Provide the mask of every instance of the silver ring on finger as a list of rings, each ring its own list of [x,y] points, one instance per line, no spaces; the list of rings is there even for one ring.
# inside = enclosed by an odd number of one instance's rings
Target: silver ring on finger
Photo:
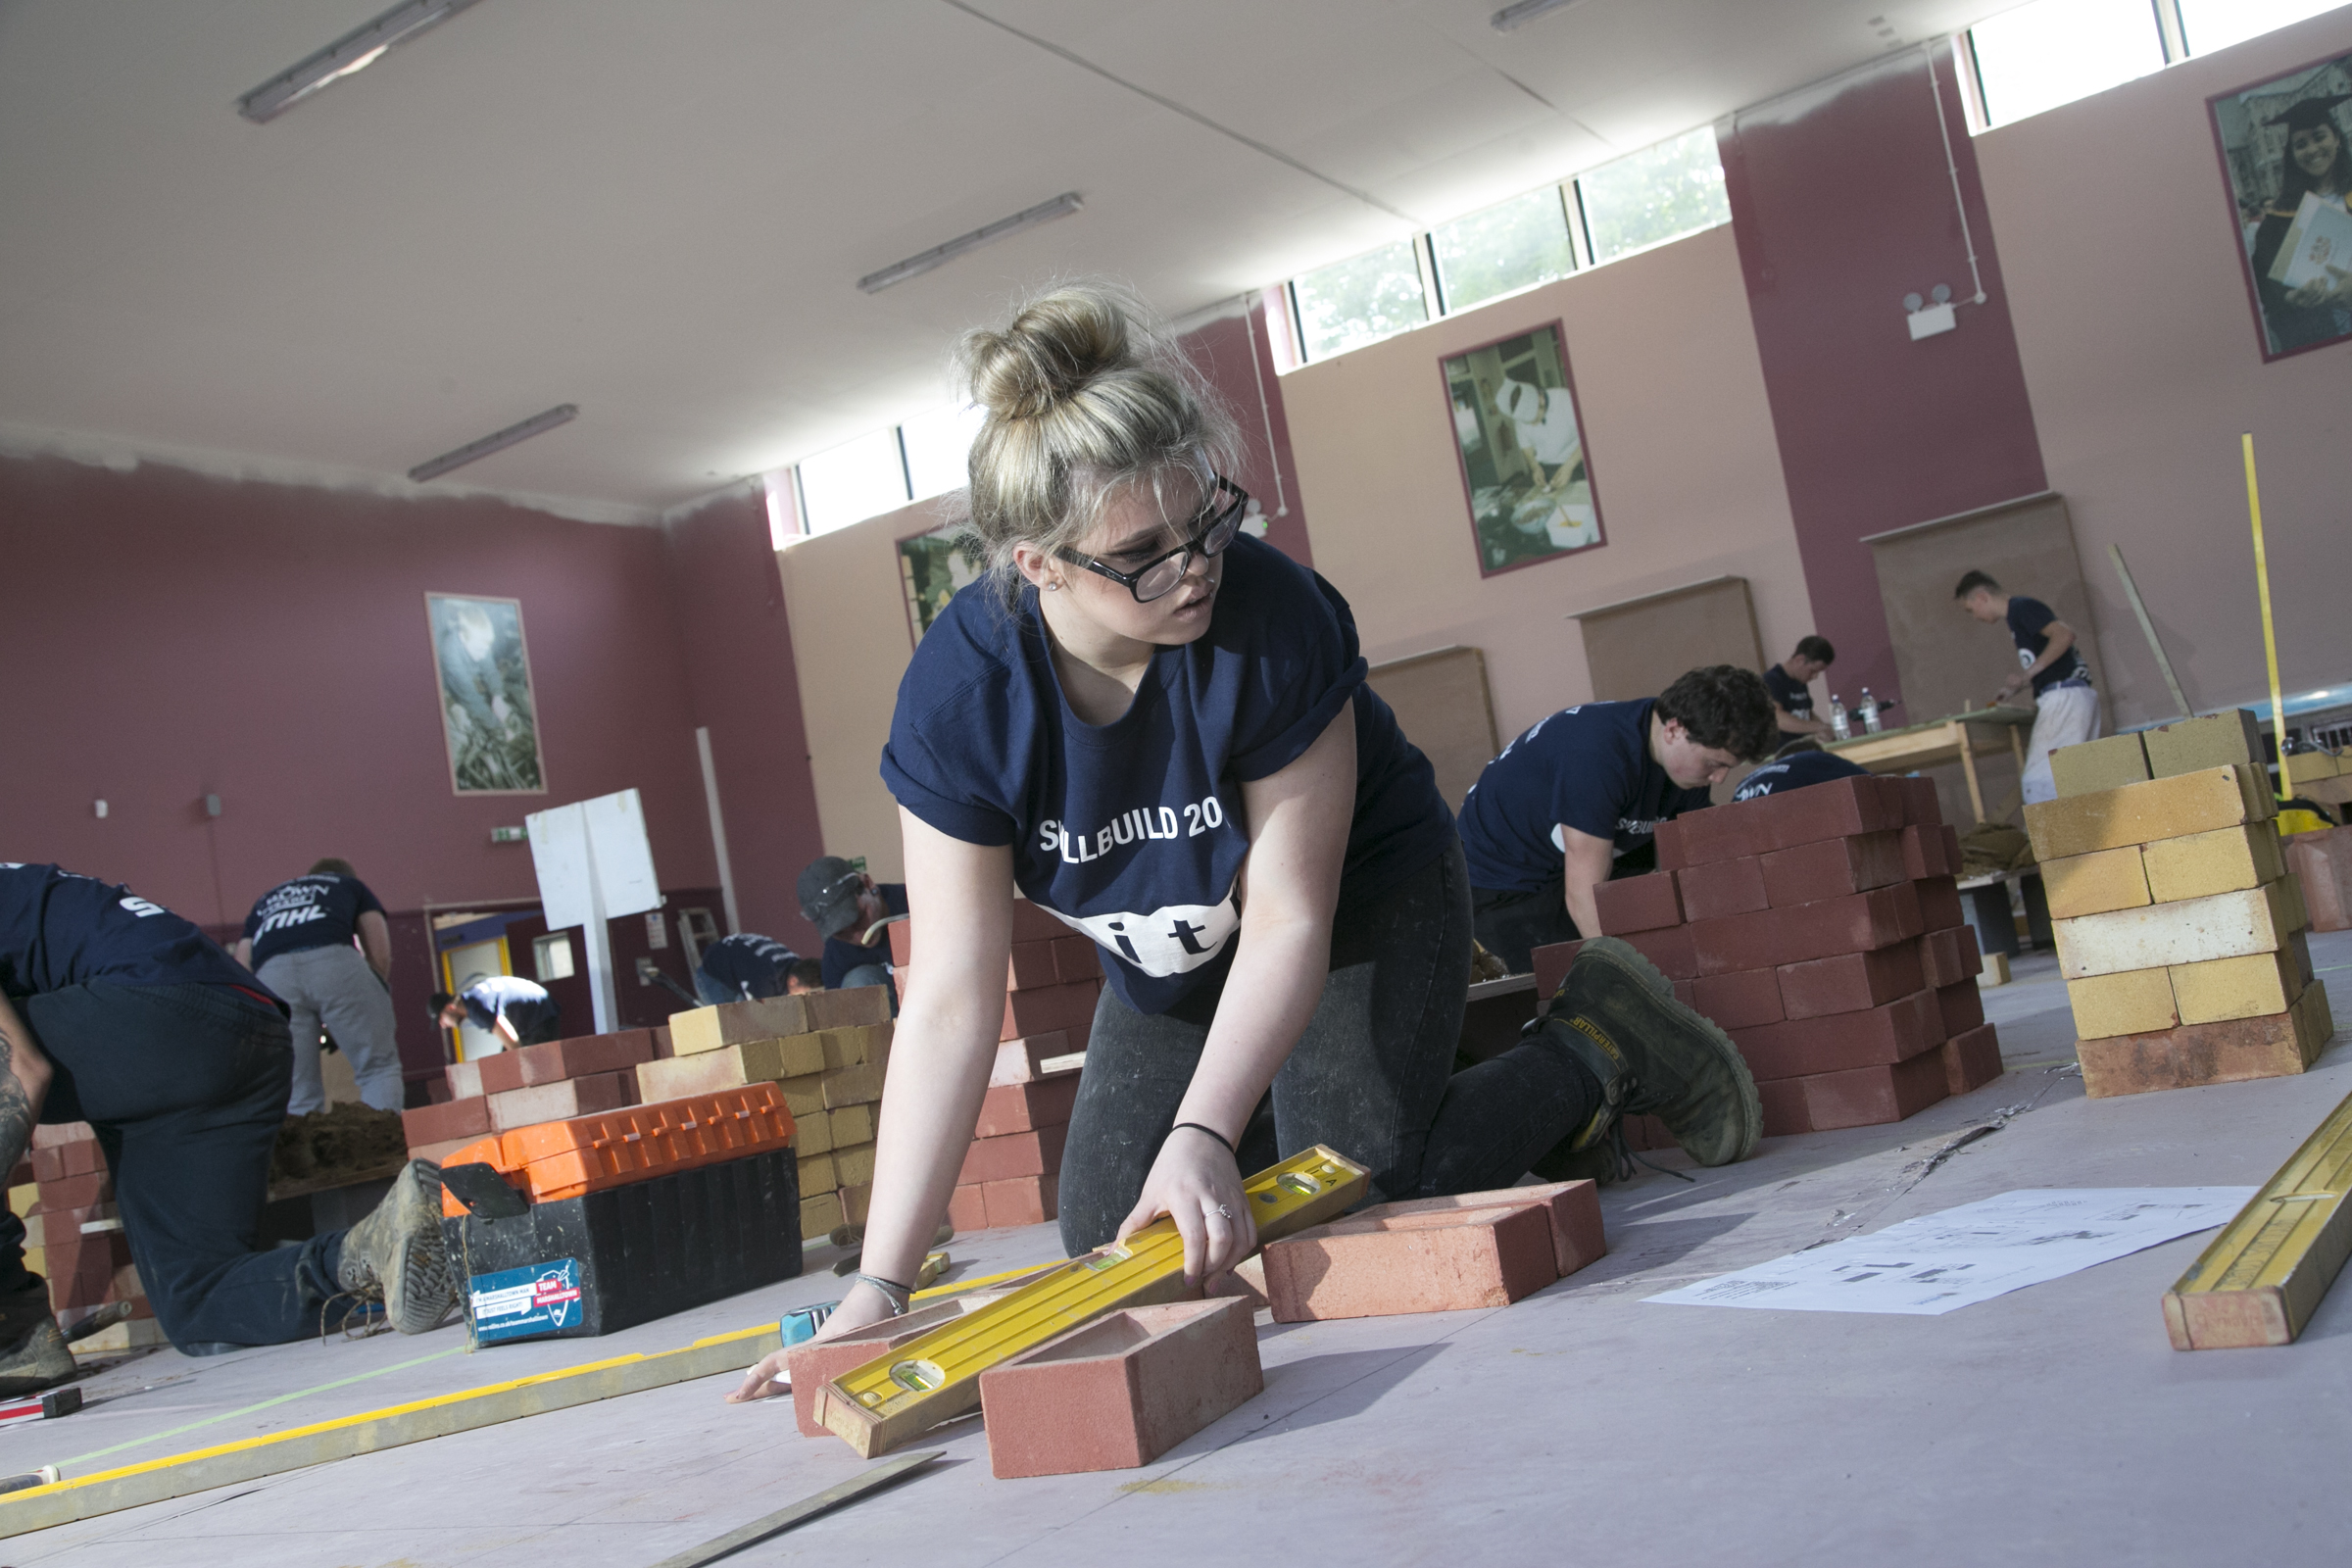
[[[1231,1209],[1227,1204],[1220,1203],[1215,1206],[1213,1212],[1222,1218],[1229,1220],[1233,1217]]]

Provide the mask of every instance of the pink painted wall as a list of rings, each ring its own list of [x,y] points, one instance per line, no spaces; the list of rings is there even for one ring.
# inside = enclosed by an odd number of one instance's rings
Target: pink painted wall
[[[2043,490],[2044,468],[2010,318],[2010,305],[1948,52],[1913,52],[1740,115],[1718,135],[1752,321],[1817,627],[1840,653],[1830,684],[1849,696],[1866,683],[1882,694],[1900,689],[1865,536]],[[1907,334],[1902,297],[1947,283],[1958,300],[1973,294],[1945,130],[1989,303],[1959,308],[1957,330],[1914,343]],[[2044,170],[2044,179],[2091,185],[2071,156]],[[1660,300],[1655,319],[1667,330],[1675,313]],[[2003,246],[2014,242],[2014,225],[2000,224]]]

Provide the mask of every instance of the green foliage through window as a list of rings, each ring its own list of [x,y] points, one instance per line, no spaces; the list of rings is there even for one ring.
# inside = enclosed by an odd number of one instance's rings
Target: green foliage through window
[[[1567,276],[1574,267],[1560,187],[1548,186],[1445,224],[1431,232],[1446,311],[1450,313],[1523,287]]]
[[[1294,283],[1299,326],[1307,359],[1319,360],[1364,345],[1426,321],[1427,311],[1412,242],[1408,239],[1298,277]]]
[[[1713,128],[1703,127],[1584,173],[1579,180],[1593,257],[1600,262],[1731,220]]]

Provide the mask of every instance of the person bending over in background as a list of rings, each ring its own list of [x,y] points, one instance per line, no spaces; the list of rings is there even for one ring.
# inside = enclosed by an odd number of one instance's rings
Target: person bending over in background
[[[713,943],[703,952],[695,976],[698,995],[707,1005],[786,994],[790,972],[799,961],[796,952],[772,938],[754,933],[736,933]]]
[[[1740,759],[1769,756],[1776,746],[1773,703],[1757,674],[1736,666],[1718,665],[1688,671],[1654,699],[1578,705],[1537,722],[1488,764],[1462,804],[1460,826],[1479,941],[1516,974],[1530,971],[1533,949],[1598,933],[1593,891],[1601,882],[1654,868],[1654,831],[1659,822],[1710,805],[1710,791]]]
[[[545,989],[533,982],[511,975],[477,977],[457,994],[435,993],[430,1002],[440,1027],[453,1030],[467,1022],[500,1041],[502,1050],[553,1041],[560,1038],[561,1007]]]
[[[1799,640],[1791,656],[1766,670],[1762,676],[1773,703],[1778,730],[1784,736],[1827,737],[1833,733],[1831,724],[1814,716],[1810,683],[1832,665],[1836,658],[1833,645],[1820,635],[1809,635]]]
[[[24,1158],[34,1123],[89,1122],[103,1151],[139,1280],[165,1335],[191,1356],[318,1336],[368,1300],[381,1300],[393,1325],[406,1334],[433,1328],[456,1303],[441,1232],[438,1167],[413,1160],[375,1209],[357,1226],[278,1249],[254,1250],[294,1062],[283,1004],[193,924],[125,889],[45,864],[0,863],[0,1170]],[[24,1268],[22,1220],[0,1209],[0,1394],[16,1396],[70,1379],[76,1368],[50,1310],[45,1284]]]
[[[816,958],[800,958],[793,963],[788,971],[786,987],[787,994],[798,995],[823,990],[823,972],[821,960]]]
[[[2050,801],[2057,795],[2048,756],[2053,750],[2096,739],[2102,726],[2098,699],[2087,664],[2077,650],[2077,632],[2042,602],[2026,596],[2006,594],[1996,580],[1982,570],[1970,570],[1958,582],[1954,597],[1968,613],[1983,623],[2005,623],[2017,650],[2020,670],[2003,683],[1993,699],[1996,704],[2010,703],[2030,681],[2034,694],[2035,711],[2022,780],[2022,798],[2028,804]]]
[[[269,990],[289,1004],[294,1056],[287,1115],[307,1115],[325,1108],[318,1041],[323,1028],[347,1056],[364,1102],[378,1110],[399,1111],[405,1104],[405,1085],[396,1042],[395,1017],[389,990],[391,951],[386,917],[381,904],[345,859],[317,860],[308,873],[270,890],[255,903],[233,952],[238,962],[254,970]]]
[[[1734,791],[1733,802],[1743,802],[1841,778],[1867,775],[1869,770],[1820,748],[1818,743],[1808,739],[1790,743],[1776,754],[1773,760],[1743,777]]]
[[[873,930],[878,923],[907,912],[908,904],[906,884],[879,884],[845,858],[825,856],[811,862],[801,874],[796,888],[803,915],[826,938],[821,959],[823,988],[830,990],[878,985],[891,985],[892,1004],[895,1012],[899,999],[889,974],[890,950],[886,930]]]
[[[1097,941],[1105,974],[1058,1179],[1061,1240],[1076,1254],[1169,1215],[1194,1282],[1229,1270],[1257,1245],[1242,1177],[1320,1142],[1370,1167],[1372,1200],[1505,1187],[1562,1139],[1596,1144],[1628,1109],[1654,1106],[1702,1163],[1724,1163],[1751,1151],[1761,1122],[1755,1088],[1729,1043],[1623,943],[1588,947],[1530,1037],[1496,1058],[1453,1074],[1472,947],[1464,864],[1429,764],[1370,687],[1347,602],[1315,573],[1239,530],[1247,497],[1222,474],[1239,438],[1180,352],[1110,289],[1073,286],[1033,301],[1004,329],[968,336],[963,361],[985,418],[969,457],[971,519],[993,567],[933,622],[903,682],[881,768],[900,806],[909,896],[921,928],[924,960],[894,1038],[861,1273],[819,1336],[828,1339],[900,1313],[966,1155],[998,1045],[1016,890]],[[731,1399],[770,1396],[781,1351],[757,1366]]]

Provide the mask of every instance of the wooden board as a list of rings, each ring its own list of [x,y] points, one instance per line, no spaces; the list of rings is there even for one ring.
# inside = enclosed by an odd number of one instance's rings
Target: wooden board
[[[1403,734],[1431,760],[1442,798],[1456,808],[1500,748],[1482,650],[1458,645],[1394,661],[1370,668],[1367,684],[1394,710]]]
[[[1765,665],[1747,579],[1737,576],[1724,576],[1571,613],[1581,626],[1594,701],[1623,701],[1654,696],[1690,668],[1727,662],[1761,674]]]
[[[2342,1102],[2200,1256],[2162,1300],[2169,1336],[2177,1350],[2282,1346],[2299,1337],[2352,1250],[2352,1097]]]

